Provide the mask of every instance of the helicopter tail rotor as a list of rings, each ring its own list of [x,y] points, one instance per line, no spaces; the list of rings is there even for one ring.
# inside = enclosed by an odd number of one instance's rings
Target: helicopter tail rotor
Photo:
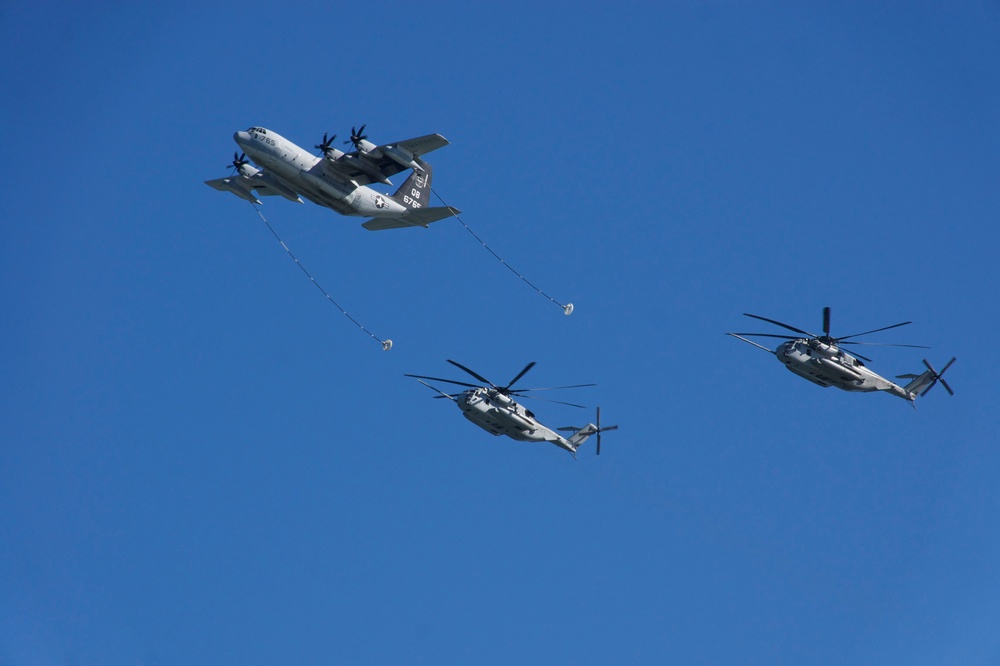
[[[921,396],[925,395],[936,383],[940,382],[950,395],[954,395],[953,391],[942,376],[953,363],[956,359],[954,356],[943,368],[940,372],[937,372],[926,359],[922,359],[924,364],[930,373],[930,382],[920,393]]]
[[[909,395],[913,396],[911,400],[916,397],[925,395],[934,385],[940,382],[951,396],[955,394],[942,376],[955,361],[954,356],[943,368],[940,372],[936,371],[925,358],[923,362],[927,370],[919,375],[913,374],[898,375],[898,378],[913,379],[904,389]]]
[[[618,425],[605,426],[601,427],[600,407],[597,407],[596,420],[596,424],[589,424],[581,428],[571,427],[563,427],[558,429],[564,431],[574,431],[573,435],[569,437],[569,441],[575,448],[578,447],[590,437],[596,434],[596,455],[600,455],[601,447],[601,434],[607,431],[618,430]]]

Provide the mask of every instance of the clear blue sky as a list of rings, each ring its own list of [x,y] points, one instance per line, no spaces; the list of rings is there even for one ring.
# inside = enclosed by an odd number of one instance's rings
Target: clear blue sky
[[[0,444],[0,664],[8,665],[352,663],[605,664],[1000,664],[1000,543],[997,222],[1000,201],[1000,3],[909,3],[645,3],[261,3],[98,6],[16,0],[0,7],[3,218]],[[202,184],[227,173],[235,130],[262,124],[307,147],[364,122],[376,143],[439,131],[453,144],[433,154],[436,188],[497,251],[554,298],[577,305],[571,318],[516,280],[452,219],[423,230],[372,233],[326,209],[269,198],[262,210],[295,253],[342,305],[395,348],[386,353],[351,325],[303,277],[246,203]],[[873,340],[928,345],[933,364],[959,357],[948,377],[956,396],[937,388],[913,410],[901,399],[814,387],[724,331],[758,328],[743,311],[818,330],[823,305],[832,307],[835,334],[914,320]],[[534,360],[526,385],[599,384],[553,397],[596,405],[622,429],[606,436],[601,458],[490,437],[403,373],[456,376],[444,359],[452,357],[500,383]],[[873,347],[871,368],[890,376],[920,370],[923,350]],[[535,402],[536,414],[553,426],[585,422],[592,412]]]

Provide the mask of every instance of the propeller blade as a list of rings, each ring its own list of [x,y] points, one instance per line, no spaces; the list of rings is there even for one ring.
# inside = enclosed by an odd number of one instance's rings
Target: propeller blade
[[[480,386],[463,382],[447,379],[428,376],[422,376],[411,374],[404,374],[404,376],[420,379],[426,379],[434,381],[438,381],[471,388],[480,388]]]
[[[747,313],[742,313],[746,316],[765,321],[804,335],[811,338],[818,337],[813,334],[778,321],[760,316]]]
[[[447,359],[447,363],[448,362],[466,372],[478,380],[488,385],[493,388],[498,389],[500,388],[487,379],[483,377],[477,373],[466,367],[452,360]]]
[[[345,144],[352,143],[354,144],[356,148],[361,148],[357,145],[362,141],[368,138],[363,134],[367,124],[363,124],[359,129],[355,129],[352,125],[352,131],[350,140],[344,142]]]
[[[535,366],[536,362],[532,361],[526,365],[524,369],[513,378],[507,385],[504,389],[509,390],[511,386],[519,380],[525,374],[531,369]]]
[[[903,322],[893,325],[871,330],[866,332],[849,335],[840,337],[835,339],[837,341],[846,340],[848,339],[886,330],[899,327],[906,325],[912,324],[911,320],[906,322]]]
[[[829,337],[830,333],[830,317],[831,311],[830,307],[824,307],[823,312],[823,329],[825,337]]]

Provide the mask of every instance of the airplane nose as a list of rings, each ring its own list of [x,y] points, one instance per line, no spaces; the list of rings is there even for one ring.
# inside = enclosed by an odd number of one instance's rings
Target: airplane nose
[[[236,131],[233,136],[234,140],[238,144],[242,146],[249,141],[249,134],[245,131]]]

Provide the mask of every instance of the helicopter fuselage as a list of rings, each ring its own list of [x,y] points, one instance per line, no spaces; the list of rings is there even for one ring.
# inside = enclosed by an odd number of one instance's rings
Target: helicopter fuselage
[[[788,370],[818,385],[825,387],[834,386],[846,391],[860,392],[886,391],[907,399],[912,399],[904,389],[867,368],[861,361],[833,345],[827,344],[814,339],[796,339],[780,344],[773,354],[783,363]]]
[[[541,442],[548,441],[573,453],[576,448],[568,440],[538,421],[533,413],[507,395],[493,388],[483,387],[468,390],[458,395],[455,401],[465,417],[473,423],[495,436],[504,435],[519,441]]]

